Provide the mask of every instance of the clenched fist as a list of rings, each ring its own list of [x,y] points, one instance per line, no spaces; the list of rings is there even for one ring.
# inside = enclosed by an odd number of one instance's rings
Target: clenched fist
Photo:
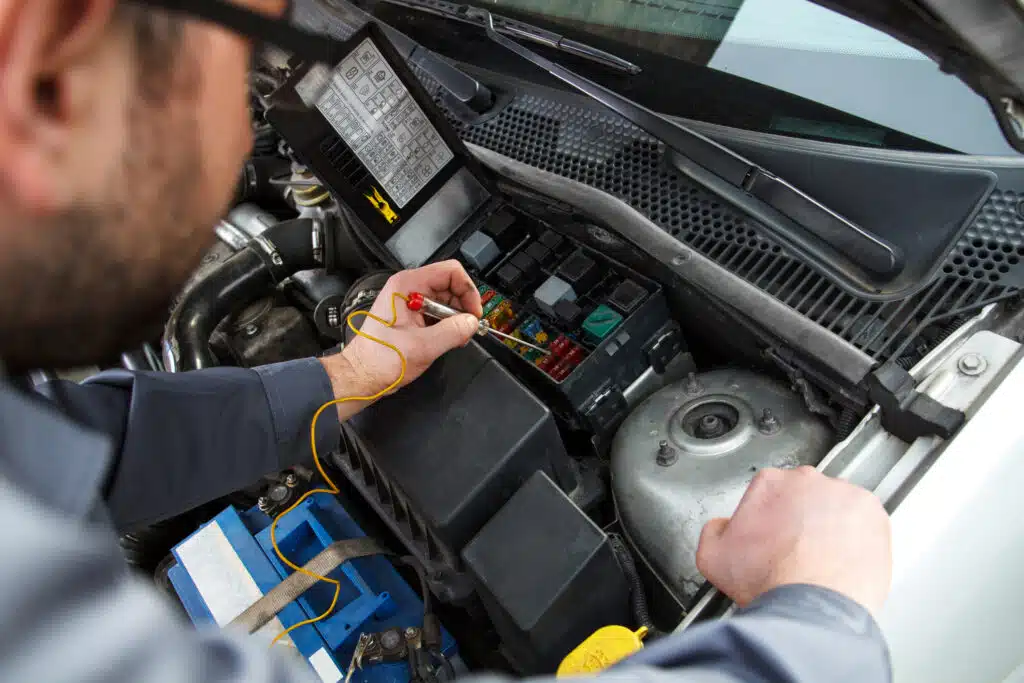
[[[792,470],[762,470],[754,479],[731,518],[711,520],[703,530],[696,558],[698,568],[710,582],[742,607],[770,589],[789,584],[809,584],[831,589],[856,601],[876,615],[888,594],[891,578],[891,534],[889,518],[878,499],[864,489],[827,477],[808,466]]]

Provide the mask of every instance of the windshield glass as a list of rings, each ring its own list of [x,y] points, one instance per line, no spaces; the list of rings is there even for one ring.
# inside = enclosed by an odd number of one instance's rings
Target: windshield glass
[[[974,154],[1016,154],[1005,142],[985,102],[956,78],[942,73],[930,59],[885,34],[805,0],[492,0],[467,3],[565,35],[633,62],[644,70],[634,77],[571,55],[528,44],[534,50],[651,108],[667,114],[739,128],[867,146],[924,151],[956,151]],[[374,0],[364,0],[363,6],[429,47],[465,64],[562,87],[487,40],[480,28]]]

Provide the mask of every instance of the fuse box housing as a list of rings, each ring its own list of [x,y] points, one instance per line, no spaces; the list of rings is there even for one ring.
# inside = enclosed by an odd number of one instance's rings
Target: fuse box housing
[[[459,233],[437,258],[451,257],[461,260],[477,283],[484,299],[484,315],[493,327],[553,351],[551,359],[511,341],[483,340],[483,345],[572,426],[604,438],[610,436],[629,410],[622,393],[652,366],[659,373],[685,346],[677,325],[671,319],[663,291],[658,283],[562,233],[554,226],[508,206],[497,204],[491,214],[477,218],[472,227]],[[482,269],[460,255],[460,244],[478,232],[501,236],[501,256]],[[558,366],[569,354],[572,362]]]

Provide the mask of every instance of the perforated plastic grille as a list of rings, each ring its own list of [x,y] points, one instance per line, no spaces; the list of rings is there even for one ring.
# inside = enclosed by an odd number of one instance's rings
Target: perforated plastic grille
[[[989,303],[1014,295],[1024,281],[1024,224],[1017,194],[995,192],[931,285],[915,296],[886,304],[873,303],[845,293],[825,277],[790,256],[760,225],[731,209],[663,163],[664,145],[615,114],[557,101],[534,94],[519,94],[497,115],[470,126],[447,110],[448,117],[464,139],[525,163],[592,186],[623,199],[671,235],[881,361],[895,359],[909,362],[934,346],[965,315]],[[436,84],[424,80],[437,94]]]
[[[965,233],[944,266],[943,272],[949,275],[1019,285],[1020,265],[1024,257],[1024,196],[1012,191],[997,191],[993,192],[973,224]]]

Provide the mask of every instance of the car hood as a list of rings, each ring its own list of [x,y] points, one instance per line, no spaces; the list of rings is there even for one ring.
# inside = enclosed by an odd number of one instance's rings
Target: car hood
[[[1017,0],[812,0],[817,4],[841,13],[887,33],[927,55],[945,71],[956,75],[988,102],[1009,144],[1024,153],[1024,6]],[[928,111],[922,111],[920,116],[928,116]]]

